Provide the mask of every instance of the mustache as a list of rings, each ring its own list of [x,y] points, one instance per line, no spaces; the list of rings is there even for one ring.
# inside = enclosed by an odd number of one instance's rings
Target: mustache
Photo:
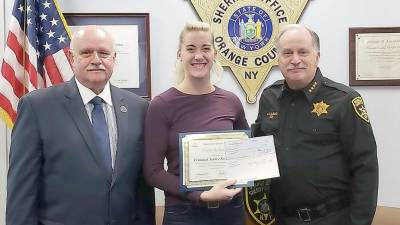
[[[289,70],[300,69],[307,69],[307,66],[303,65],[290,65],[286,68]]]
[[[87,71],[105,71],[105,68],[99,67],[95,68],[88,68]]]

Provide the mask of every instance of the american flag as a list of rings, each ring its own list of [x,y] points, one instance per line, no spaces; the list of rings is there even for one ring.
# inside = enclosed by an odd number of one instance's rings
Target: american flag
[[[68,27],[62,14],[57,4],[56,0],[15,0],[13,9],[1,68],[0,85],[0,115],[4,120],[8,127],[12,127],[16,118],[16,112],[19,99],[25,94],[34,90],[47,87],[64,81],[72,77],[72,71],[67,59],[66,54],[69,50],[70,38]]]

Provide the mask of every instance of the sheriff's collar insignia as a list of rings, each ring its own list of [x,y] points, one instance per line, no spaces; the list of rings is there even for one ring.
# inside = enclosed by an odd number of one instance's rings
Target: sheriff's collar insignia
[[[322,115],[323,114],[328,114],[327,109],[330,105],[327,104],[322,101],[321,102],[315,103],[313,103],[314,106],[314,110],[313,108],[312,113],[316,113],[318,117]]]
[[[210,24],[214,33],[214,40],[218,55],[218,59],[222,65],[230,68],[246,94],[248,103],[255,103],[257,99],[257,94],[272,67],[277,65],[277,50],[273,43],[283,25],[296,23],[309,0],[248,0],[244,1],[218,0],[190,0],[201,19]]]
[[[357,97],[356,97],[352,100],[352,104],[355,111],[357,115],[365,121],[369,123],[370,122],[365,106],[363,102],[363,99],[359,96]]]
[[[311,93],[315,90],[318,84],[317,80],[316,82],[315,80],[312,85],[309,86],[308,92]]]

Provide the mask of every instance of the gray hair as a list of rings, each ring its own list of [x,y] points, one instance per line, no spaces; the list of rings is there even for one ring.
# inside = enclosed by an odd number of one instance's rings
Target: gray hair
[[[300,24],[288,24],[282,28],[275,40],[275,45],[279,53],[280,47],[279,42],[284,33],[285,33],[290,30],[299,30],[303,29],[307,30],[312,38],[312,43],[314,47],[314,48],[318,53],[320,50],[320,41],[319,37],[316,32],[305,26]]]

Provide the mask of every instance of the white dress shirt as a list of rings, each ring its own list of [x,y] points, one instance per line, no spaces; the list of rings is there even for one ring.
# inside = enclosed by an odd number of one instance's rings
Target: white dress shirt
[[[75,78],[76,83],[86,110],[88,116],[91,122],[92,121],[91,117],[91,113],[94,107],[90,102],[95,96],[100,96],[103,100],[102,107],[105,114],[105,117],[108,129],[110,144],[112,163],[113,170],[115,162],[117,149],[117,129],[116,118],[113,105],[111,96],[110,83],[108,82],[101,93],[97,95],[91,90],[82,84]]]

